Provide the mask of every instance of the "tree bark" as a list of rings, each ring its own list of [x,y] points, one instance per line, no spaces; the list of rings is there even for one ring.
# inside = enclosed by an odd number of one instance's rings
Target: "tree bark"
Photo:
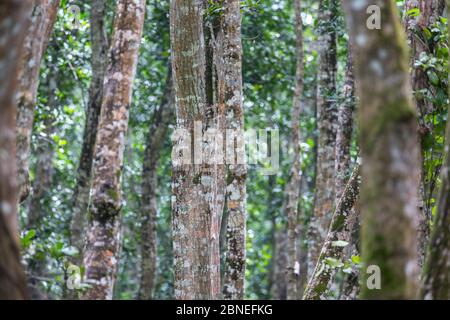
[[[431,87],[425,70],[414,65],[424,53],[430,54],[430,50],[428,42],[424,37],[423,29],[431,27],[442,13],[444,9],[445,4],[443,0],[406,0],[404,7],[404,19],[403,23],[405,27],[408,42],[411,49],[410,58],[412,88],[415,93],[414,100],[419,117],[419,143],[422,144],[422,140],[428,135],[433,135],[433,123],[427,123],[426,116],[433,112],[433,105],[425,96],[421,91]],[[419,200],[420,215],[417,218],[419,263],[422,268],[424,261],[430,234],[431,208],[432,204],[427,199],[432,196],[434,183],[427,182],[427,175],[425,171],[425,152],[421,152],[421,168]],[[420,9],[420,15],[416,17],[408,15],[408,11],[415,8]]]
[[[347,182],[350,173],[351,157],[350,150],[352,141],[353,127],[353,116],[355,108],[353,64],[350,45],[348,51],[345,77],[345,81],[343,89],[343,100],[339,107],[337,120],[338,124],[336,138],[336,148],[335,153],[336,157],[335,162],[335,197],[336,205],[339,203]]]
[[[301,14],[301,0],[295,0],[295,21],[296,43],[296,79],[291,116],[291,142],[294,158],[290,173],[290,177],[285,191],[286,197],[285,209],[288,223],[287,228],[287,257],[288,259],[286,267],[287,281],[287,300],[296,300],[298,286],[297,282],[299,277],[299,263],[298,240],[299,203],[301,182],[301,159],[300,136],[300,119],[302,111],[302,105],[301,100],[303,92],[304,63],[303,42],[303,26]]]
[[[90,198],[90,192],[92,181],[92,174],[93,158],[95,143],[101,110],[103,94],[103,83],[105,75],[108,47],[108,40],[106,34],[105,18],[106,14],[106,0],[93,0],[91,10],[91,42],[92,54],[91,58],[92,72],[92,77],[89,90],[89,96],[83,138],[83,142],[79,162],[77,174],[77,179],[72,200],[73,206],[72,217],[70,227],[70,236],[71,245],[78,249],[79,255],[71,261],[77,265],[81,264],[87,220],[86,215]]]
[[[21,264],[18,237],[18,222],[17,211],[18,189],[16,177],[16,148],[15,144],[16,112],[16,106],[15,96],[18,85],[18,71],[20,60],[16,58],[21,56],[23,48],[25,34],[28,26],[28,18],[30,7],[30,2],[21,0],[5,0],[0,3],[0,123],[0,299],[28,299],[25,277]]]
[[[417,282],[418,276],[415,219],[418,215],[417,200],[420,172],[416,114],[411,98],[411,88],[408,70],[408,60],[404,32],[400,23],[395,1],[360,1],[357,5],[351,1],[342,1],[346,14],[354,61],[357,92],[360,99],[359,125],[362,160],[362,178],[364,182],[361,191],[362,217],[362,260],[366,266],[377,265],[381,272],[381,288],[377,290],[369,290],[368,281],[371,275],[365,272],[361,294],[364,299],[412,299],[417,297]],[[380,9],[382,28],[371,30],[367,27],[366,22],[369,16],[366,12],[368,5],[377,5]]]
[[[423,285],[421,294],[424,299],[431,300],[446,300],[450,299],[450,206],[450,117],[447,122],[446,135],[445,160],[442,170],[442,182],[439,196],[437,213],[435,217],[431,239],[424,268]],[[447,12],[450,13],[450,1],[447,0]],[[449,31],[450,29],[450,19],[449,21]],[[450,107],[448,110],[450,116]]]
[[[161,104],[155,113],[153,122],[150,128],[147,139],[147,143],[144,156],[142,179],[141,212],[141,273],[139,293],[138,298],[142,300],[149,300],[153,298],[156,275],[157,249],[157,235],[156,231],[157,223],[157,188],[158,182],[157,167],[160,157],[161,150],[167,138],[170,124],[175,116],[174,107],[174,94],[171,68],[169,68],[165,86],[165,90]]]
[[[224,84],[225,111],[227,120],[226,129],[235,130],[235,136],[226,141],[227,147],[231,148],[236,158],[229,163],[226,194],[228,215],[227,228],[227,248],[225,264],[225,275],[223,293],[223,298],[230,300],[243,300],[245,287],[246,243],[246,188],[247,168],[245,163],[239,163],[238,158],[243,156],[238,148],[244,144],[244,115],[243,104],[242,69],[241,17],[239,0],[224,0],[222,5],[224,9],[222,20],[223,38]]]
[[[145,0],[134,1],[128,0],[118,0],[113,30],[113,35],[103,89],[103,98],[94,154],[92,194],[88,231],[84,255],[84,262],[87,280],[92,286],[83,294],[82,299],[112,299],[113,287],[117,270],[118,256],[120,241],[120,213],[122,204],[121,197],[121,178],[123,162],[123,158],[132,94],[132,86],[136,70],[139,47],[141,42],[145,11]]]
[[[220,295],[220,261],[219,244],[220,218],[223,210],[225,178],[224,160],[217,151],[217,146],[211,145],[202,137],[196,137],[210,129],[217,129],[216,139],[222,137],[223,142],[224,114],[225,105],[214,103],[215,84],[211,81],[213,59],[208,54],[208,64],[206,58],[206,53],[215,40],[205,41],[203,17],[205,3],[201,0],[175,0],[171,2],[170,19],[172,56],[172,66],[176,98],[177,128],[176,133],[173,137],[173,145],[172,161],[173,165],[172,206],[175,286],[175,299],[217,299]],[[178,161],[178,156],[181,152],[188,161]],[[201,159],[199,149],[209,152]]]
[[[316,265],[312,276],[307,286],[303,299],[306,300],[317,300],[326,299],[325,295],[333,278],[334,271],[333,267],[328,264],[328,259],[333,259],[341,261],[344,256],[344,244],[338,242],[342,242],[350,243],[351,238],[354,226],[357,219],[354,206],[359,196],[359,190],[361,182],[359,165],[357,165],[352,174],[336,207],[327,237],[322,249],[319,259]]]
[[[17,154],[18,170],[19,198],[20,202],[24,201],[28,195],[30,190],[29,173],[29,164],[30,142],[32,132],[39,80],[39,74],[41,61],[49,40],[56,18],[60,0],[37,0],[33,2],[33,7],[31,15],[31,23],[25,39],[22,61],[19,70],[18,108],[17,117]]]
[[[334,188],[335,182],[335,153],[336,137],[337,105],[335,101],[336,95],[336,84],[337,58],[335,21],[337,16],[337,4],[336,0],[321,0],[319,7],[319,29],[318,42],[319,50],[318,97],[318,146],[316,187],[316,191],[314,205],[314,211],[309,231],[310,235],[309,258],[310,267],[309,270],[313,270],[314,266],[319,258],[320,252],[328,231],[333,211],[335,194]]]

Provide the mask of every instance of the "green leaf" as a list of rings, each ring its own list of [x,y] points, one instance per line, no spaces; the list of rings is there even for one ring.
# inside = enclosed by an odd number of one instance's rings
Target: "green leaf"
[[[352,255],[351,260],[354,264],[359,264],[361,263],[361,259],[359,255]]]

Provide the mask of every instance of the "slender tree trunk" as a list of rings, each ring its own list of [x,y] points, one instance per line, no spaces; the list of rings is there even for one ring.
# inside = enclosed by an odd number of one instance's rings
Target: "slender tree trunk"
[[[20,59],[16,58],[21,56],[25,34],[28,26],[28,18],[30,7],[30,2],[21,0],[5,0],[0,3],[0,123],[0,299],[28,299],[25,277],[21,264],[18,237],[18,226],[17,207],[18,191],[16,177],[16,148],[15,144],[16,106],[15,96],[18,84],[17,78]]]
[[[361,192],[362,216],[362,259],[366,266],[376,265],[381,273],[381,289],[372,291],[367,284],[378,275],[364,272],[361,296],[367,299],[411,299],[417,297],[417,282],[418,278],[415,219],[418,215],[417,201],[420,169],[416,114],[411,98],[411,89],[408,71],[408,61],[404,32],[400,23],[395,1],[376,0],[371,2],[380,8],[382,28],[370,30],[367,26],[367,6],[352,5],[353,1],[343,1],[347,19],[355,68],[355,76],[360,104],[360,142],[362,157],[362,178],[364,182]]]
[[[344,248],[350,242],[354,226],[357,219],[355,214],[354,205],[359,196],[359,189],[361,181],[360,176],[360,169],[358,164],[352,174],[346,186],[334,213],[328,234],[312,276],[305,291],[303,300],[315,300],[326,299],[325,295],[333,278],[334,271],[333,267],[329,264],[330,259],[341,261],[344,256]]]
[[[448,119],[446,131],[446,149],[445,161],[442,170],[442,183],[439,198],[438,207],[433,226],[433,230],[424,268],[423,285],[421,294],[424,299],[433,299],[446,300],[450,299],[450,118]],[[450,1],[447,0],[447,11],[450,15]],[[450,19],[449,21],[449,31],[450,29]],[[448,109],[450,116],[450,106]]]
[[[317,261],[329,227],[333,211],[335,194],[335,155],[337,111],[337,104],[335,103],[336,89],[337,55],[336,57],[336,36],[335,25],[337,6],[336,0],[321,0],[319,7],[319,33],[318,37],[319,53],[318,98],[318,127],[319,131],[315,203],[314,204],[314,212],[309,233],[310,233],[309,262],[312,271]]]
[[[172,205],[175,287],[175,299],[214,299],[220,297],[220,262],[219,243],[220,219],[223,210],[224,180],[224,160],[217,148],[217,139],[223,141],[224,117],[224,105],[214,103],[214,85],[210,78],[213,73],[212,62],[206,59],[207,45],[209,50],[210,43],[215,43],[213,38],[206,44],[203,25],[204,3],[200,0],[173,0],[171,4],[170,18],[172,57],[172,67],[176,97],[177,129],[173,137],[174,148],[172,155],[173,170]],[[200,135],[208,130],[217,129],[214,143]],[[185,158],[180,160],[180,154]]]
[[[343,89],[343,100],[338,109],[338,123],[336,139],[336,149],[335,170],[336,174],[335,179],[335,195],[336,205],[339,203],[350,174],[351,157],[350,150],[352,141],[353,127],[353,116],[355,108],[353,64],[350,46],[348,48],[348,52],[345,79],[345,83]]]
[[[92,194],[87,240],[84,255],[84,263],[86,270],[86,279],[93,285],[83,295],[83,299],[111,299],[117,269],[120,240],[120,213],[122,204],[121,197],[121,179],[124,151],[132,93],[132,86],[135,74],[145,14],[145,0],[132,1],[128,0],[119,0],[117,4],[113,35],[103,89],[103,98],[94,155]]]
[[[30,198],[26,226],[27,230],[35,229],[37,237],[41,237],[43,231],[41,226],[46,213],[46,208],[43,202],[48,199],[49,191],[52,185],[53,171],[53,163],[55,152],[55,143],[52,138],[56,130],[56,114],[58,103],[57,98],[58,66],[53,64],[50,68],[50,72],[47,76],[46,82],[48,106],[48,113],[44,114],[42,122],[45,128],[42,136],[36,149],[36,156],[37,160],[35,170],[35,177],[33,183],[32,193]],[[28,271],[31,275],[28,279],[29,288],[32,299],[41,299],[45,298],[38,286],[38,280],[35,278],[41,276],[45,272],[46,258],[42,259],[33,259],[28,262]]]
[[[301,101],[303,90],[304,63],[303,60],[304,56],[303,49],[303,25],[301,15],[301,0],[295,0],[295,19],[296,41],[296,80],[291,117],[291,141],[294,158],[288,183],[286,189],[286,202],[285,206],[287,219],[288,223],[287,228],[287,257],[288,259],[286,267],[287,281],[287,300],[297,300],[297,293],[299,272],[298,233],[299,210],[298,212],[301,182],[301,174],[300,123],[300,118],[302,111],[302,105]]]
[[[155,113],[153,123],[150,128],[147,139],[147,143],[144,156],[142,179],[142,195],[141,212],[142,216],[141,227],[141,273],[139,293],[139,299],[146,300],[152,299],[156,276],[157,246],[157,235],[156,231],[157,223],[157,186],[158,182],[157,167],[160,157],[161,150],[168,137],[169,125],[175,116],[174,113],[174,94],[171,68],[169,68],[167,79],[165,86],[165,90],[161,104]]]
[[[424,36],[423,28],[430,28],[436,21],[441,14],[444,8],[442,0],[406,0],[404,7],[404,24],[406,31],[408,42],[411,49],[410,58],[412,88],[415,93],[414,99],[419,117],[419,143],[422,144],[422,140],[428,135],[433,135],[432,129],[433,123],[427,123],[426,117],[433,112],[433,104],[420,92],[430,87],[426,70],[420,67],[416,67],[415,64],[423,53],[429,54],[430,50],[428,43]],[[432,204],[427,200],[429,195],[433,194],[433,188],[430,188],[431,184],[427,181],[427,175],[425,171],[425,153],[421,152],[421,180],[419,196],[419,202],[420,214],[417,218],[418,240],[419,264],[422,268],[429,239],[431,214],[431,208]],[[407,14],[409,11],[416,8],[420,10],[420,14],[416,17]]]
[[[17,115],[17,154],[18,168],[19,200],[22,202],[28,195],[30,190],[29,173],[29,164],[30,142],[33,125],[39,79],[39,74],[42,57],[44,53],[54,25],[56,18],[60,0],[34,0],[31,18],[31,23],[25,39],[22,62],[19,68],[18,110]]]
[[[86,223],[87,223],[86,214],[89,203],[92,175],[93,158],[95,143],[101,110],[103,94],[103,83],[105,75],[108,47],[108,40],[106,34],[105,18],[106,14],[106,0],[93,0],[91,8],[91,42],[92,54],[91,58],[92,72],[92,77],[90,85],[83,140],[77,174],[77,179],[73,196],[73,209],[70,227],[71,241],[71,245],[78,249],[79,255],[71,261],[77,265],[81,264],[84,243]]]
[[[244,119],[242,77],[242,53],[240,0],[224,0],[222,4],[224,8],[223,18],[223,40],[224,76],[225,110],[227,117],[227,129],[235,130],[235,136],[225,142],[235,156],[229,164],[228,182],[226,191],[228,216],[227,227],[227,249],[225,265],[225,273],[223,297],[230,300],[244,300],[246,252],[246,183],[247,171],[246,164],[238,160],[244,156],[238,152],[246,152],[242,149],[238,150],[239,146],[244,146]]]

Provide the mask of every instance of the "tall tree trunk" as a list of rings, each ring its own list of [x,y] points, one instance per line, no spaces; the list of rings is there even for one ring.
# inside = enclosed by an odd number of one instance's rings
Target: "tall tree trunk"
[[[343,89],[342,103],[339,105],[337,122],[338,122],[336,141],[336,149],[335,153],[336,157],[335,162],[335,197],[336,205],[339,203],[350,174],[351,157],[350,150],[352,141],[353,127],[353,116],[355,108],[354,85],[353,64],[350,45],[348,49],[347,61],[345,77],[345,83]]]
[[[30,7],[30,2],[21,0],[5,0],[0,3],[0,125],[0,299],[26,299],[28,295],[26,288],[25,276],[21,264],[18,238],[17,205],[18,191],[16,177],[16,162],[15,131],[16,105],[15,96],[18,84],[17,79],[20,60],[16,58],[21,56],[25,34],[28,26],[28,18]]]
[[[446,135],[446,151],[445,160],[442,170],[442,183],[439,198],[438,207],[433,226],[433,230],[424,268],[422,295],[424,299],[433,299],[446,300],[450,299],[450,117],[447,122]],[[447,11],[450,15],[450,1],[447,0]],[[448,22],[450,31],[450,19]],[[448,109],[450,116],[450,106]]]
[[[406,31],[408,42],[411,49],[410,60],[412,88],[415,93],[414,99],[419,117],[419,144],[428,135],[433,135],[432,129],[433,124],[427,123],[426,116],[433,112],[433,106],[431,102],[425,98],[421,91],[430,87],[426,70],[420,67],[416,67],[415,64],[423,53],[429,54],[430,50],[428,42],[424,36],[423,28],[430,28],[436,21],[444,9],[444,0],[406,0],[404,7],[404,24]],[[423,265],[429,239],[431,214],[431,208],[432,204],[427,199],[432,197],[433,189],[429,187],[434,184],[427,183],[427,175],[425,171],[425,153],[422,151],[421,181],[418,205],[420,209],[420,214],[417,218],[418,238],[419,266]],[[416,17],[407,14],[409,11],[416,8],[420,10],[420,14]]]
[[[220,220],[223,208],[224,182],[225,168],[216,144],[199,137],[209,129],[217,129],[216,139],[223,139],[224,119],[224,105],[214,104],[214,85],[209,77],[213,74],[209,58],[207,64],[203,19],[204,9],[202,0],[173,0],[171,4],[170,17],[172,57],[172,66],[176,98],[177,128],[173,141],[172,161],[173,165],[172,205],[175,287],[175,299],[212,299],[220,297],[220,263],[219,242]],[[187,161],[180,161],[179,156],[181,152]],[[200,157],[199,150],[210,153]],[[210,43],[206,43],[209,51]]]
[[[418,276],[415,219],[418,215],[417,200],[420,169],[416,114],[411,98],[411,88],[408,70],[408,59],[404,32],[400,23],[395,1],[376,0],[371,2],[380,8],[382,28],[370,30],[366,23],[368,18],[366,5],[355,5],[350,1],[343,1],[347,19],[352,51],[355,64],[355,76],[357,91],[360,101],[360,142],[362,157],[362,178],[364,182],[361,192],[362,216],[362,259],[366,266],[376,265],[381,273],[381,289],[372,291],[367,285],[373,275],[364,271],[363,285],[361,294],[364,299],[411,299],[417,297],[417,282]]]
[[[246,152],[239,147],[244,145],[244,113],[243,106],[242,67],[241,19],[240,6],[240,0],[224,0],[222,4],[224,9],[223,16],[223,44],[225,109],[227,121],[225,128],[235,130],[235,134],[230,141],[225,141],[235,157],[229,165],[228,181],[226,193],[228,215],[227,228],[227,248],[225,266],[225,273],[223,297],[230,300],[244,300],[246,252],[246,188],[247,168],[245,163],[240,163],[244,155],[239,153]]]
[[[117,268],[120,239],[120,213],[122,204],[121,197],[121,178],[123,162],[123,158],[132,94],[132,86],[135,74],[145,15],[145,0],[134,1],[128,0],[118,0],[113,30],[113,35],[103,89],[103,98],[94,154],[92,196],[86,245],[84,255],[84,263],[86,270],[86,278],[93,285],[83,295],[83,299],[111,299]]]
[[[359,196],[359,189],[361,181],[360,176],[360,169],[358,164],[352,174],[345,188],[341,198],[336,207],[327,237],[322,249],[319,259],[316,265],[312,276],[305,291],[303,300],[315,300],[326,299],[325,295],[333,278],[334,271],[333,267],[329,265],[329,259],[333,259],[341,261],[344,255],[344,247],[350,242],[354,226],[357,219],[355,214],[354,205]]]
[[[286,268],[287,280],[287,299],[292,300],[297,300],[297,293],[299,272],[298,233],[299,210],[298,212],[301,182],[301,164],[300,131],[300,119],[302,111],[302,105],[301,101],[303,90],[304,63],[303,60],[304,56],[303,49],[303,26],[301,14],[301,0],[295,0],[295,20],[296,42],[296,79],[291,116],[291,143],[293,151],[293,161],[291,169],[290,176],[286,189],[286,202],[285,206],[287,219],[288,223],[287,228],[287,257],[288,259]]]
[[[37,237],[42,237],[42,224],[46,209],[43,203],[48,197],[49,191],[52,185],[53,171],[53,163],[55,152],[55,146],[52,137],[56,130],[56,110],[58,105],[57,96],[57,90],[58,74],[59,70],[57,65],[52,65],[46,80],[46,87],[48,94],[47,98],[48,102],[48,113],[44,114],[44,118],[42,121],[44,128],[42,137],[36,149],[36,158],[35,177],[33,183],[32,194],[30,198],[26,226],[27,230],[35,229]],[[30,274],[28,282],[32,299],[42,299],[44,297],[38,287],[36,277],[42,276],[45,270],[46,259],[32,259],[28,264],[28,271]]]
[[[22,61],[19,70],[18,108],[17,115],[17,154],[18,168],[19,200],[22,202],[28,195],[30,190],[29,173],[29,164],[30,142],[32,132],[39,80],[39,74],[42,58],[49,40],[56,18],[60,0],[37,0],[33,2],[33,7],[31,17],[31,23],[25,39]]]
[[[106,14],[106,0],[93,0],[91,8],[91,15],[90,19],[91,27],[91,42],[92,54],[91,58],[92,72],[92,77],[89,90],[89,97],[86,116],[82,146],[77,174],[77,179],[72,200],[73,204],[73,209],[70,227],[70,236],[71,245],[78,249],[79,255],[72,262],[77,265],[81,264],[85,233],[86,223],[87,225],[86,213],[88,209],[92,179],[92,174],[93,158],[95,143],[102,104],[103,92],[103,83],[105,75],[108,47],[108,40],[106,34],[105,18]]]
[[[157,224],[157,186],[158,182],[157,167],[160,157],[161,150],[167,138],[169,126],[175,116],[174,107],[174,94],[171,68],[169,68],[165,86],[165,90],[161,104],[155,113],[153,121],[148,134],[144,158],[142,178],[141,213],[141,274],[139,292],[138,298],[144,300],[152,299],[156,276],[157,246],[157,235],[156,230]]]
[[[315,203],[314,204],[314,211],[309,232],[310,234],[309,260],[310,266],[309,270],[312,271],[319,257],[321,249],[327,234],[333,211],[335,194],[334,190],[335,180],[335,152],[336,138],[337,104],[335,103],[336,89],[337,56],[335,22],[337,14],[337,4],[336,0],[321,0],[319,7],[319,36],[318,34],[319,58],[318,91],[318,127],[319,131]]]

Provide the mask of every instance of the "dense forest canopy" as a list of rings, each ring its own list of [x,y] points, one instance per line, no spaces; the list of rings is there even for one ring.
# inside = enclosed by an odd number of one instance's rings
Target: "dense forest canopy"
[[[450,132],[448,88],[449,70],[448,15],[450,4],[440,0],[142,0],[2,0],[0,4],[0,299],[271,299],[282,300],[341,299],[450,299]]]

